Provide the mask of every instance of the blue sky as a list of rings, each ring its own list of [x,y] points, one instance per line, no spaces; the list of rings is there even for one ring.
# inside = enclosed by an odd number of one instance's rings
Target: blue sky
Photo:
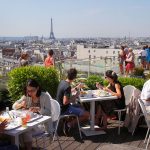
[[[119,37],[130,36],[134,37],[145,36],[150,36],[150,0],[0,0],[0,36],[24,36],[35,35],[47,37],[49,36],[50,28],[50,22],[51,16],[53,19],[54,33],[56,38],[81,37]]]

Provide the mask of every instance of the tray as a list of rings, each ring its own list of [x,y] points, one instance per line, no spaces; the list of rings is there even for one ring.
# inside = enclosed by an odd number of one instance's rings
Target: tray
[[[37,114],[36,116],[32,118],[28,121],[26,122],[28,123],[32,122],[43,117],[43,115],[39,115]]]
[[[12,124],[8,124],[8,126],[4,129],[7,130],[11,130],[21,127],[21,123],[20,125]]]

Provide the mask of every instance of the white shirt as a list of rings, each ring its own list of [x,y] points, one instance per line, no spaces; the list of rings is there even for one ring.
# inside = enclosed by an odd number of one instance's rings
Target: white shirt
[[[146,99],[150,98],[150,78],[149,80],[145,82],[141,93],[141,98],[146,106],[150,106],[150,101],[146,101]]]
[[[138,56],[146,56],[146,50],[140,50],[138,54],[140,55]]]

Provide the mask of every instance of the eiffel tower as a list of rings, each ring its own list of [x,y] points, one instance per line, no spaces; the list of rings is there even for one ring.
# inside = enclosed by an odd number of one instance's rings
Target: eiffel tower
[[[51,26],[50,35],[49,39],[51,40],[55,40],[55,37],[53,32],[53,28],[52,17],[51,19]]]

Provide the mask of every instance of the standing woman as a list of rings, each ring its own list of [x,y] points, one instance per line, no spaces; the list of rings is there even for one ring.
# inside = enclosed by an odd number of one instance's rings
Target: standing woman
[[[121,46],[121,47],[118,58],[119,58],[119,62],[120,74],[123,75],[124,73],[124,63],[126,55],[125,51],[124,50],[124,46]]]
[[[43,115],[50,116],[51,114],[51,105],[49,97],[45,92],[42,92],[40,87],[38,83],[33,79],[29,79],[27,82],[24,92],[24,94],[21,98],[20,100],[16,101],[13,105],[13,109],[26,109],[31,111],[35,113],[39,113]],[[26,149],[31,150],[32,148],[32,134],[34,133],[38,133],[42,130],[41,129],[37,127],[36,128],[26,132],[26,133],[23,134],[23,140],[25,144],[26,148]],[[50,132],[50,128],[51,124],[50,122],[47,124],[45,124],[46,129],[49,133]]]
[[[117,75],[114,71],[110,70],[107,70],[105,74],[105,78],[109,83],[110,84],[106,87],[102,87],[100,84],[96,84],[97,88],[103,89],[104,90],[108,92],[113,96],[117,96],[117,99],[109,101],[103,101],[98,104],[100,104],[98,108],[97,107],[96,117],[96,121],[99,121],[100,117],[103,117],[103,128],[101,129],[107,129],[107,116],[112,114],[115,108],[116,109],[124,109],[125,107],[125,98],[123,88],[121,84],[118,80],[118,76]]]
[[[129,51],[127,55],[126,56],[126,64],[127,62],[126,67],[126,75],[127,77],[129,73],[132,74],[133,72],[134,67],[135,69],[134,58],[135,58],[132,48],[129,48],[128,52]]]
[[[49,50],[48,53],[48,54],[44,62],[45,67],[54,67],[54,60],[53,56],[54,54],[53,50]]]
[[[29,65],[29,57],[28,53],[22,53],[20,58],[19,59],[19,66],[25,66]]]

